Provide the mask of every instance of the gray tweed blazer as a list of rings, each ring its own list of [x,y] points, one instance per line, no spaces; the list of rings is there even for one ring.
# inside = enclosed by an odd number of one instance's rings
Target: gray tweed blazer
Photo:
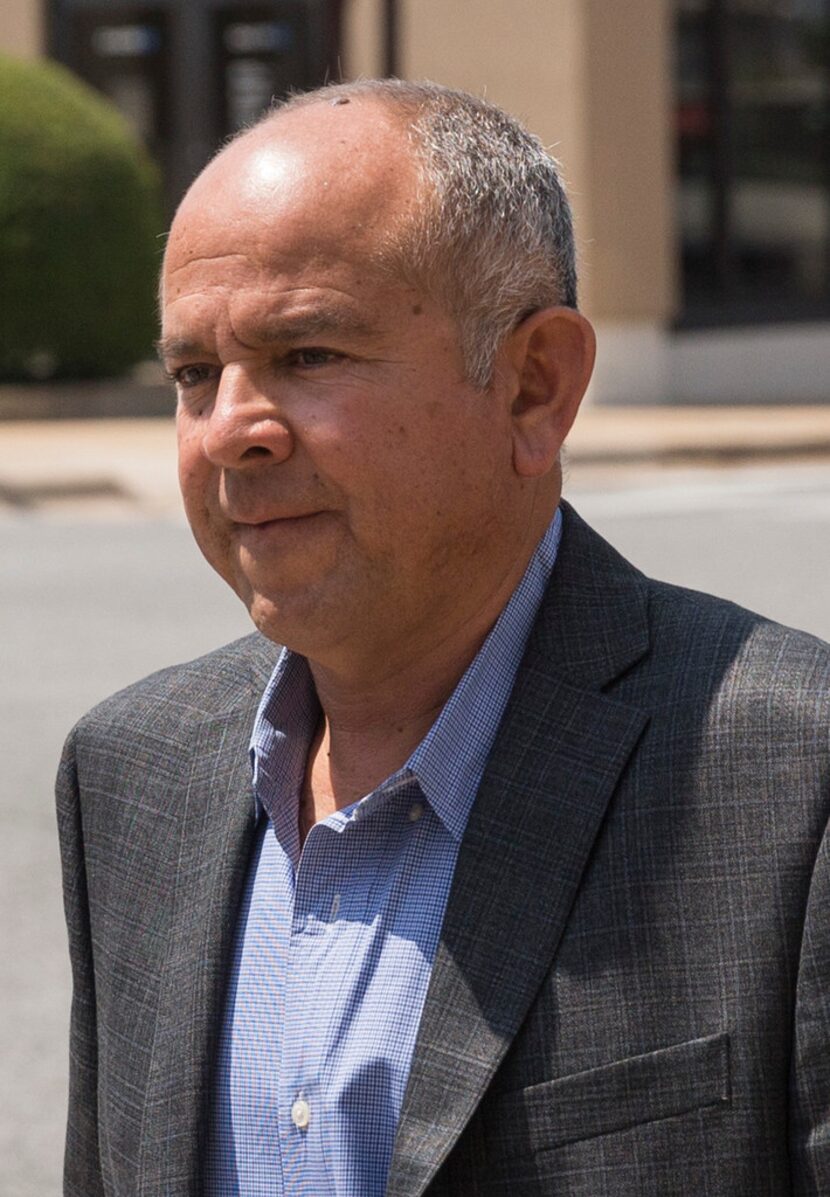
[[[710,597],[647,580],[566,508],[563,544],[464,838],[419,1033],[387,1190],[390,1197],[537,1197],[751,1197],[830,1193],[830,863],[825,829],[830,811],[830,648]],[[162,672],[108,700],[84,718],[67,741],[58,783],[58,809],[74,987],[65,1192],[73,1197],[194,1197],[198,1194],[215,1046],[239,899],[254,832],[247,745],[255,708],[275,658],[275,646],[253,635],[201,660]]]

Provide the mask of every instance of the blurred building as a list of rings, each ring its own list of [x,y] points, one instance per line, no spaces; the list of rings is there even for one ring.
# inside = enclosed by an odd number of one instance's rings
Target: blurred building
[[[481,93],[525,119],[562,161],[578,218],[583,306],[599,327],[601,350],[592,391],[595,400],[609,402],[825,401],[830,375],[830,0],[370,0],[2,0],[0,49],[20,54],[52,54],[115,100],[163,166],[171,205],[219,142],[289,88],[311,87],[328,78],[384,74],[433,79]]]

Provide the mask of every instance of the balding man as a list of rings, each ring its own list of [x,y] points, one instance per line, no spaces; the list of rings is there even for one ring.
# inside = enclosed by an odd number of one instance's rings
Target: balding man
[[[175,217],[164,260],[162,357],[177,389],[180,477],[188,517],[202,552],[245,602],[259,633],[200,660],[159,673],[102,704],[77,726],[64,753],[58,795],[74,987],[66,1193],[74,1197],[414,1197],[429,1195],[728,1197],[830,1193],[830,868],[822,839],[830,808],[830,658],[826,646],[717,600],[650,581],[619,557],[561,499],[560,451],[591,374],[594,334],[576,306],[572,223],[554,164],[536,141],[496,107],[437,86],[363,82],[294,98],[226,147],[195,182]]]

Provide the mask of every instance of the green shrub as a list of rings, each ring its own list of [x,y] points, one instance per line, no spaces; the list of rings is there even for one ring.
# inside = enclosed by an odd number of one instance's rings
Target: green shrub
[[[27,62],[0,57],[0,379],[90,377],[117,374],[149,354],[155,331],[155,283],[161,249],[162,218],[158,172],[117,111],[104,99],[62,67],[50,62]]]

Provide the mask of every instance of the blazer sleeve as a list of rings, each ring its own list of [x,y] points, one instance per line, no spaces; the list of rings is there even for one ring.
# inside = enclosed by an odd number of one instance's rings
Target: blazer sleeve
[[[104,1189],[101,1171],[98,1136],[96,1005],[92,942],[80,802],[75,753],[75,736],[74,732],[67,740],[59,768],[56,789],[58,826],[63,879],[63,889],[73,983],[70,1037],[68,1118],[64,1170],[64,1197],[103,1197]]]
[[[801,1197],[830,1193],[830,825],[827,826],[816,859],[808,899],[797,982],[791,1081],[791,1164],[794,1193]]]

